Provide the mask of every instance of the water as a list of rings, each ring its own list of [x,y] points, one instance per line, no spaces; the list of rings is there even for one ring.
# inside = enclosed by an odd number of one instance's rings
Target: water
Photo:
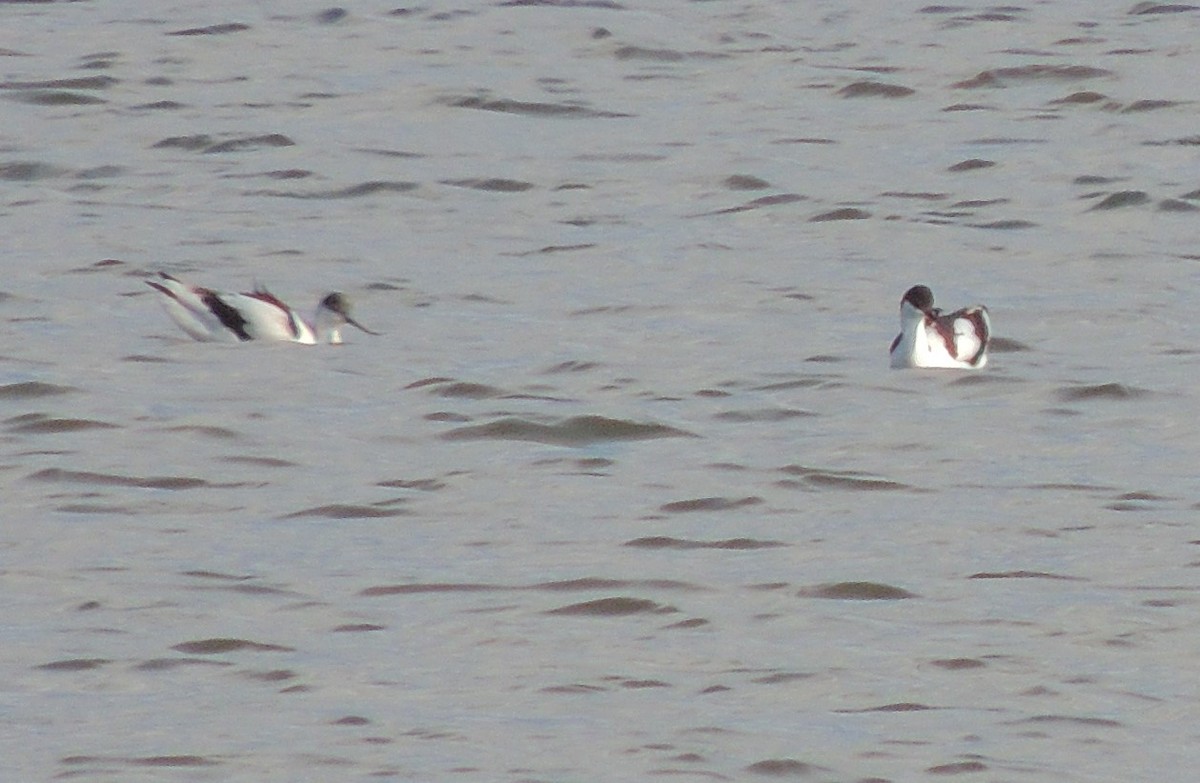
[[[1172,779],[1194,766],[1200,691],[1191,672],[1197,641],[1195,222],[1199,206],[1194,95],[1199,16],[1188,7],[1123,3],[947,7],[924,4],[524,3],[338,9],[319,5],[107,3],[0,5],[0,186],[6,262],[0,304],[8,336],[0,358],[3,620],[0,703],[5,779],[174,780],[904,780],[960,775],[998,781]],[[306,308],[328,290],[345,290],[379,339],[353,331],[343,347],[194,344],[174,328],[141,280],[161,269],[220,288],[262,285]],[[887,370],[902,291],[928,283],[944,307],[986,302],[1000,340],[981,374]]]

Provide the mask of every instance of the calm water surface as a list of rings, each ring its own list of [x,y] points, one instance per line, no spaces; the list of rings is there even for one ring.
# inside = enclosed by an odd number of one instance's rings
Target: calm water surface
[[[5,240],[0,365],[3,778],[17,780],[907,781],[931,778],[1037,782],[1182,779],[1200,763],[1200,598],[1198,337],[1200,175],[1195,74],[1200,65],[1200,9],[1155,3],[1034,4],[505,2],[338,8],[316,4],[0,3],[0,214]],[[306,308],[328,289],[346,291],[378,338],[355,332],[343,347],[196,344],[173,327],[142,280],[160,269],[220,288],[262,285]],[[900,293],[922,281],[949,307],[986,302],[999,336],[989,368],[978,374],[887,370]]]

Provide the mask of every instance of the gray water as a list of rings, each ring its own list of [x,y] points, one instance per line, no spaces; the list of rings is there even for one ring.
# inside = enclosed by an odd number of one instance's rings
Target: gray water
[[[0,4],[0,212],[5,276],[0,281],[0,483],[2,487],[0,699],[4,780],[203,781],[989,780],[1050,782],[1184,779],[1200,762],[1198,459],[1197,369],[1200,11],[1188,6],[1122,2],[936,6],[925,3],[507,2],[335,8],[310,3],[112,3]],[[167,319],[143,279],[160,271],[231,290],[262,284],[305,310],[328,290],[345,290],[377,337],[351,331],[344,346],[195,344]],[[915,282],[931,285],[944,308],[987,303],[999,339],[984,372],[888,371],[900,295]]]

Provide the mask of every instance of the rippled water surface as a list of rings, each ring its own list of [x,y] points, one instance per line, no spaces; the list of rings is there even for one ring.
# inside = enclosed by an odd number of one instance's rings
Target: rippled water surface
[[[0,3],[0,225],[4,226],[0,369],[0,566],[4,598],[0,701],[5,780],[735,780],[904,781],[930,778],[1038,782],[1183,779],[1200,761],[1200,601],[1198,328],[1200,175],[1196,93],[1200,8],[1148,2],[984,4],[537,1],[335,7],[302,3],[137,3]],[[161,270],[216,287],[264,286],[306,308],[327,290],[345,290],[377,337],[351,331],[344,346],[195,344],[172,325],[142,280]],[[986,302],[998,336],[988,369],[975,374],[887,370],[901,292],[928,283],[946,307]]]

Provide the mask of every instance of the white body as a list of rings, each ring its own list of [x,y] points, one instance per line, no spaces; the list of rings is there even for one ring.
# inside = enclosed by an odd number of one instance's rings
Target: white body
[[[890,356],[891,368],[923,368],[980,369],[987,365],[987,346],[990,334],[990,322],[986,308],[979,306],[969,307],[944,316],[936,309],[923,310],[906,299],[901,302],[901,332],[892,345]]]
[[[252,340],[285,341],[311,345],[320,342],[341,344],[340,330],[344,324],[349,323],[373,335],[349,316],[347,300],[340,294],[330,294],[321,301],[311,322],[304,319],[293,309],[265,290],[243,293],[219,292],[185,283],[162,272],[158,279],[146,282],[161,294],[160,301],[171,319],[190,336],[199,341],[242,342]]]

